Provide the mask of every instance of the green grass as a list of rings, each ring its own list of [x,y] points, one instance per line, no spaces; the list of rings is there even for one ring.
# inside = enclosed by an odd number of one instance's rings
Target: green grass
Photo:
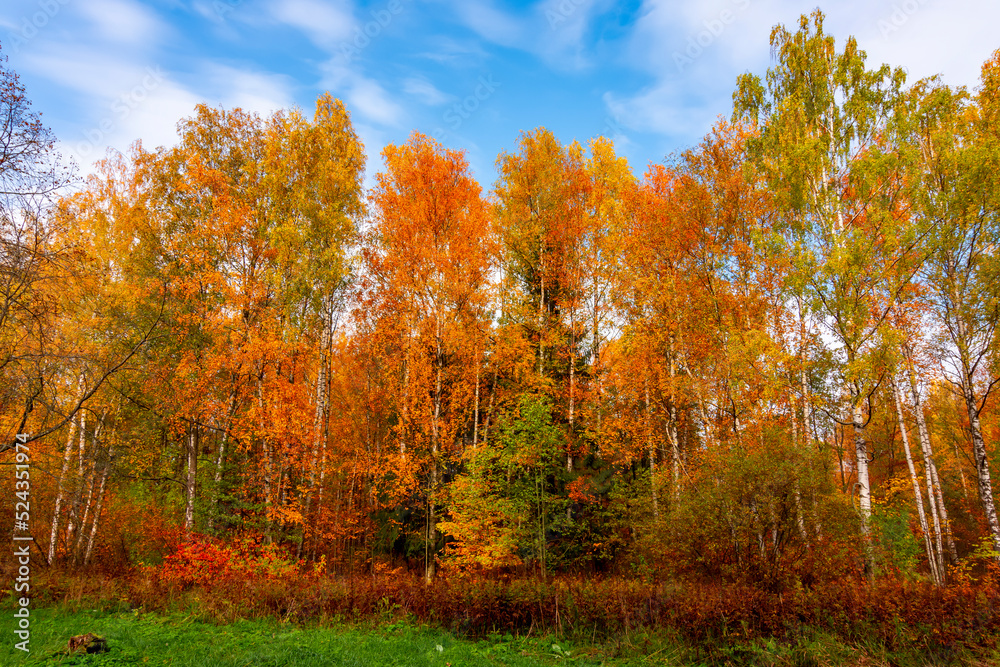
[[[999,655],[981,661],[967,655],[929,656],[925,653],[889,654],[878,646],[849,647],[826,633],[802,638],[794,645],[769,639],[697,648],[672,640],[668,632],[638,632],[596,647],[548,637],[495,636],[481,641],[460,639],[445,630],[396,621],[376,626],[327,624],[304,626],[263,619],[237,621],[227,625],[211,624],[185,614],[164,615],[129,612],[76,611],[57,606],[32,611],[31,653],[27,655],[13,648],[13,633],[7,633],[0,651],[0,665],[169,665],[179,667],[263,667],[328,665],[433,667],[500,666],[518,667],[559,665],[621,667],[644,665],[667,665],[685,667],[754,665],[762,667],[835,667],[845,665],[924,667],[928,665],[992,665]],[[106,638],[111,651],[97,655],[65,655],[68,638],[90,632]]]
[[[518,667],[571,664],[580,666],[609,664],[598,655],[577,655],[573,646],[547,638],[496,637],[485,641],[463,641],[440,629],[421,628],[399,623],[375,629],[299,627],[265,620],[239,621],[222,627],[183,616],[140,615],[133,613],[69,612],[51,608],[32,611],[31,653],[27,655],[14,649],[9,638],[0,650],[0,665],[169,665],[179,667],[218,667],[343,665],[348,666],[415,666],[454,667],[488,665]],[[105,637],[111,649],[107,654],[67,656],[63,654],[69,637],[89,632]]]

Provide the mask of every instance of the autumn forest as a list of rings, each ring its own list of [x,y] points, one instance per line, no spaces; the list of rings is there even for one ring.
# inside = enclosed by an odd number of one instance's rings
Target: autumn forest
[[[700,144],[635,174],[608,138],[565,143],[543,128],[523,132],[496,161],[497,181],[484,192],[463,155],[419,133],[382,151],[383,168],[365,188],[366,154],[342,101],[324,95],[311,116],[291,109],[268,116],[202,106],[178,124],[177,145],[108,156],[86,180],[64,167],[12,70],[2,69],[0,352],[0,462],[13,498],[16,442],[30,447],[32,556],[39,571],[96,572],[196,587],[228,573],[339,577],[393,572],[426,586],[442,580],[587,578],[748,586],[775,594],[837,582],[910,582],[929,591],[985,584],[1000,566],[1000,533],[992,477],[1000,468],[1000,187],[1000,51],[982,66],[981,85],[972,91],[869,63],[852,39],[834,42],[818,12],[771,33],[772,68],[734,82],[732,117],[720,119]],[[3,521],[14,526],[14,503],[7,502]]]

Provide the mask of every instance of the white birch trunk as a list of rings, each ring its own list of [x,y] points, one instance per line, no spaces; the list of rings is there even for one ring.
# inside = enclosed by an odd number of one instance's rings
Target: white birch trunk
[[[934,462],[932,445],[927,427],[913,363],[908,362],[908,372],[915,416],[918,427],[918,432],[925,468],[925,477],[934,528],[939,571],[944,582],[945,567],[942,537],[946,537],[952,563],[957,565],[958,559],[957,550],[951,530],[942,490],[935,462]]]
[[[870,578],[874,576],[874,566],[870,530],[871,506],[871,493],[869,473],[867,447],[864,422],[861,404],[860,390],[853,392],[852,423],[857,469],[857,480],[860,524],[865,553],[865,575]]]
[[[194,529],[195,519],[196,480],[198,455],[198,427],[194,425],[189,425],[186,443],[187,464],[184,532],[186,540],[190,538]]]
[[[74,437],[74,426],[79,420],[82,413],[78,413],[77,417],[69,422],[67,440],[64,450],[63,462],[58,482],[50,536],[50,540],[47,557],[50,565],[55,562],[61,512],[64,499],[65,484],[71,460]]]
[[[96,455],[99,449],[98,440],[105,424],[106,411],[101,416],[92,435],[91,455],[95,460],[92,465],[92,470],[88,476],[86,497],[83,502],[83,515],[79,525],[76,542],[73,551],[74,565],[80,564],[83,558],[83,546],[86,535],[86,527],[90,516],[97,473],[96,462]]]
[[[1000,563],[1000,523],[998,519],[994,501],[989,464],[985,443],[982,433],[979,416],[979,411],[971,378],[967,372],[963,388],[969,421],[969,426],[977,472],[978,490],[983,511],[996,553],[996,560]]]
[[[943,584],[943,579],[938,568],[938,559],[933,544],[924,508],[922,493],[909,446],[909,438],[907,430],[898,386],[893,382],[891,387],[894,399],[898,421],[906,460],[914,493],[918,516],[933,581],[939,586]]]
[[[799,467],[796,462],[795,470],[794,491],[794,498],[796,513],[796,521],[800,537],[805,545],[809,547],[809,536],[806,526],[801,493],[801,485],[799,477]],[[792,442],[796,444],[799,442],[797,413],[795,404],[794,395],[791,398],[791,412],[790,419],[792,434]]]
[[[74,486],[73,499],[70,504],[66,532],[66,547],[68,552],[72,550],[82,497],[82,492],[85,481],[84,467],[86,443],[86,412],[80,411],[80,429],[78,435],[78,469]]]
[[[439,424],[441,415],[442,391],[443,355],[441,333],[441,322],[439,316],[436,321],[436,352],[435,359],[436,371],[431,440],[431,452],[432,456],[428,496],[425,554],[425,583],[429,585],[433,582],[436,571],[436,546],[437,538],[436,517],[434,497],[438,484]]]
[[[108,454],[108,458],[103,468],[96,498],[96,504],[94,510],[94,515],[83,560],[84,567],[90,562],[102,512],[103,502],[106,485],[114,458],[114,449],[109,447]]]
[[[573,472],[573,462],[572,445],[574,433],[574,418],[575,398],[574,394],[575,386],[575,317],[571,314],[571,330],[573,330],[571,337],[570,364],[569,391],[569,411],[568,416],[570,437],[566,457],[565,468],[567,472]],[[571,309],[572,314],[575,309]]]
[[[671,448],[672,466],[673,500],[675,504],[680,500],[680,469],[681,463],[677,427],[677,411],[675,397],[675,378],[676,374],[673,336],[671,336],[669,346],[668,372],[670,385],[669,396],[669,416],[666,428],[668,442]]]

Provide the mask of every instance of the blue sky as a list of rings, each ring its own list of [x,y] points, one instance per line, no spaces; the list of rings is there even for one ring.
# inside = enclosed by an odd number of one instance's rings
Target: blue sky
[[[768,33],[777,22],[791,26],[817,3],[788,0],[712,0],[697,3],[662,0],[546,0],[525,3],[508,0],[26,0],[4,0],[0,8],[0,43],[35,107],[61,140],[63,152],[77,160],[85,172],[107,149],[124,150],[138,138],[148,147],[174,144],[176,121],[191,114],[196,103],[266,112],[296,106],[311,113],[316,97],[326,90],[345,101],[369,156],[369,176],[381,168],[380,150],[385,144],[403,142],[414,129],[437,137],[448,147],[465,149],[476,176],[487,189],[496,178],[494,164],[499,151],[515,149],[518,132],[545,125],[565,142],[609,135],[637,173],[671,153],[695,145],[720,115],[729,116],[736,75],[748,70],[763,74],[769,65]],[[975,87],[982,62],[999,46],[1000,4],[994,0],[849,0],[822,4],[828,29],[839,41],[854,34],[872,62],[906,66],[912,79],[940,73],[948,84]]]

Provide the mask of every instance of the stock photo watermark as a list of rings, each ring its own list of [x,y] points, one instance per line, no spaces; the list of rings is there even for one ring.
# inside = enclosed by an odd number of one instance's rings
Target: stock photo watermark
[[[472,117],[479,109],[482,103],[488,100],[502,84],[494,80],[491,73],[478,78],[476,87],[470,94],[454,104],[443,113],[442,119],[452,131],[458,131],[466,120]],[[441,141],[448,133],[444,127],[439,126],[431,133],[436,140]]]
[[[243,5],[244,0],[213,0],[212,9],[217,17],[222,20],[226,19],[228,15]]]
[[[378,38],[389,25],[395,17],[404,11],[403,0],[390,0],[383,8],[370,10],[371,19],[362,26],[355,26],[354,31],[354,38],[349,42],[342,42],[339,49],[341,55],[346,62],[350,63],[360,56],[361,52],[369,46],[373,40]]]
[[[570,18],[579,8],[589,4],[588,0],[563,0],[558,4],[554,8],[550,7],[545,10],[545,16],[548,21],[550,29],[555,29],[570,19]]]
[[[607,116],[604,121],[604,126],[598,136],[600,136],[613,140],[617,137],[625,137],[625,132],[620,123],[617,117]]]
[[[14,649],[30,653],[30,585],[31,581],[30,544],[33,539],[30,530],[30,502],[31,484],[30,453],[28,444],[29,434],[17,434],[15,446],[15,519],[13,528],[14,558],[17,567],[13,590],[15,594],[16,609],[13,614],[15,621],[14,634],[16,638]]]
[[[704,20],[702,24],[703,29],[695,33],[689,34],[686,45],[683,51],[673,51],[672,58],[678,72],[682,72],[691,65],[724,33],[727,27],[735,22],[740,12],[745,11],[751,4],[750,0],[731,0],[732,8],[724,8],[713,18]]]
[[[892,4],[892,11],[889,15],[878,20],[877,26],[883,39],[896,32],[902,28],[920,9],[928,4],[928,0],[905,0],[904,2]]]
[[[111,115],[106,116],[95,126],[83,132],[84,140],[76,145],[77,154],[82,157],[88,157],[98,147],[102,144],[111,133],[141,105],[147,100],[149,96],[165,80],[162,70],[158,67],[146,67],[146,74],[138,84],[115,99],[110,106]]]
[[[70,0],[40,0],[37,4],[38,10],[22,17],[19,27],[15,29],[11,40],[12,50],[15,54],[19,52],[21,48],[39,34],[59,13],[63,7],[69,4]]]

